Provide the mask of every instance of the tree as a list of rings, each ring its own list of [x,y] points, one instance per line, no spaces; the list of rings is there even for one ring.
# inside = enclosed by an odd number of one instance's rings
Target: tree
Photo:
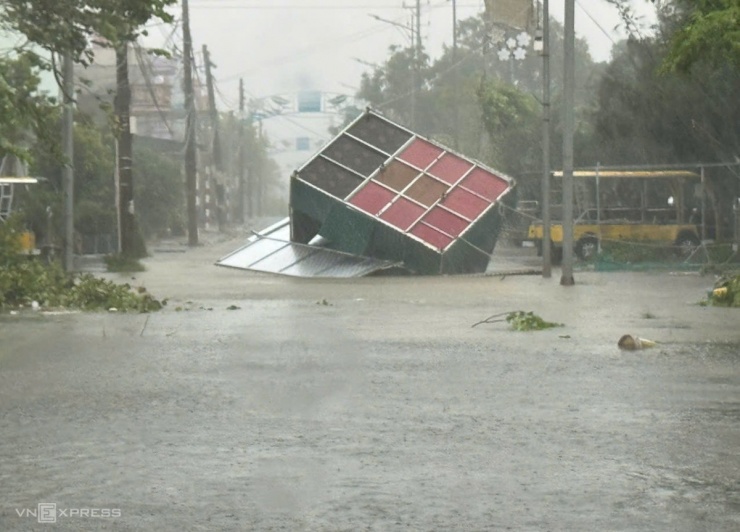
[[[28,158],[28,148],[37,137],[51,142],[49,124],[53,119],[54,100],[39,92],[40,78],[38,74],[42,66],[37,55],[27,52],[21,52],[15,57],[0,57],[0,119],[2,123],[0,130],[0,157],[8,152],[23,158]]]
[[[680,26],[671,38],[670,49],[664,60],[663,67],[664,71],[676,71],[687,73],[697,63],[706,63],[718,68],[726,65],[736,69],[740,66],[740,2],[736,0],[682,0],[671,3],[681,18]]]
[[[437,140],[467,155],[508,173],[517,178],[520,186],[520,198],[539,199],[541,168],[541,107],[538,101],[542,92],[542,57],[530,49],[523,60],[502,60],[497,53],[503,43],[490,42],[485,23],[481,17],[471,17],[458,23],[458,44],[457,49],[445,48],[441,56],[433,61],[426,58],[421,70],[422,88],[417,94],[417,132]],[[411,55],[407,49],[391,48],[388,60],[363,76],[360,90],[357,95],[392,118],[409,124]],[[579,39],[576,44],[577,67],[576,74],[576,98],[579,128],[575,139],[579,164],[594,164],[597,160],[591,124],[587,119],[594,109],[599,81],[606,67],[591,60],[586,42]],[[551,148],[553,168],[559,166],[562,153],[558,148],[562,134],[560,115],[562,88],[562,68],[552,68],[552,123]],[[561,65],[563,60],[563,26],[551,19],[551,65]]]
[[[497,82],[484,84],[479,88],[478,97],[482,113],[483,123],[492,141],[493,149],[491,164],[509,174],[518,175],[530,171],[539,164],[541,149],[541,127],[539,106],[534,97],[508,85]]]
[[[90,38],[99,38],[110,43],[115,43],[132,40],[139,35],[146,35],[146,30],[141,27],[153,17],[169,23],[173,17],[165,10],[169,6],[175,4],[178,0],[35,0],[31,2],[24,0],[3,0],[2,7],[4,11],[0,27],[22,34],[32,43],[53,54],[71,53],[75,61],[85,64],[94,60],[89,44]]]
[[[136,240],[133,207],[133,192],[131,136],[129,123],[130,90],[128,85],[127,52],[128,43],[147,31],[141,27],[153,17],[168,22],[173,18],[166,10],[167,6],[174,4],[177,0],[38,0],[31,2],[24,0],[5,0],[2,27],[25,35],[28,41],[51,53],[53,66],[57,55],[69,55],[71,59],[83,64],[91,62],[94,58],[89,43],[91,38],[116,48],[118,62],[117,75],[119,89],[116,97],[117,129],[116,133],[120,142],[121,178],[121,237],[122,253],[133,257]]]
[[[185,195],[184,186],[181,174],[181,165],[174,157],[170,157],[137,142],[136,149],[137,156],[133,166],[134,177],[138,185],[135,192],[136,207],[142,235],[148,237],[160,236],[170,234],[184,234],[185,220],[183,216]]]
[[[80,235],[114,234],[116,225],[114,202],[115,192],[113,184],[114,156],[113,137],[98,129],[88,120],[77,118],[74,130],[75,149],[73,162],[75,169],[75,226]],[[32,173],[43,178],[42,182],[28,191],[22,199],[26,219],[40,241],[50,243],[58,241],[62,235],[56,232],[62,227],[61,213],[62,169],[58,162],[58,139],[56,139],[57,146],[38,140],[31,149]],[[59,114],[53,130],[58,131]]]
[[[697,58],[686,71],[677,72],[665,68],[667,59],[675,50],[676,35],[685,30],[686,11],[662,9],[655,37],[641,37],[635,34],[614,49],[614,58],[608,67],[599,91],[599,104],[592,117],[596,130],[595,140],[601,147],[601,162],[608,165],[734,163],[740,152],[740,103],[736,94],[740,81],[740,71],[731,61],[716,62],[716,55],[708,54],[706,58]],[[729,166],[708,171],[706,186],[713,209],[719,239],[725,218],[731,211],[731,199],[737,196],[738,171]],[[672,2],[673,7],[682,6],[685,2]]]

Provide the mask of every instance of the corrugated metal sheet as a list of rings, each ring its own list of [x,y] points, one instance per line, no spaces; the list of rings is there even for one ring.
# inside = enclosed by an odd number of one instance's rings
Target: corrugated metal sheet
[[[338,278],[360,277],[396,266],[394,262],[353,255],[313,245],[290,242],[290,219],[286,218],[249,238],[244,246],[218,260],[216,264],[220,266],[299,277],[315,277]]]

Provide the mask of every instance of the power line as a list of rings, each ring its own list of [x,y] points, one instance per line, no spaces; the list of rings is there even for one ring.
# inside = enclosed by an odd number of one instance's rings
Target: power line
[[[379,5],[367,4],[333,5],[270,4],[268,5],[216,4],[217,0],[210,1],[204,0],[196,0],[192,6],[193,9],[218,10],[283,10],[288,9],[292,10],[311,11],[365,10],[369,9],[398,10],[403,10],[408,9],[408,6],[398,5]],[[474,4],[458,4],[458,7],[473,8],[480,7],[480,3]],[[435,8],[448,7],[440,4],[428,7]]]
[[[160,117],[172,138],[174,138],[174,132],[170,125],[165,112],[161,107],[158,101],[156,93],[151,82],[151,77],[153,77],[153,71],[150,64],[144,61],[142,48],[136,41],[134,44],[134,49],[137,63],[142,74],[149,93],[156,109]]]

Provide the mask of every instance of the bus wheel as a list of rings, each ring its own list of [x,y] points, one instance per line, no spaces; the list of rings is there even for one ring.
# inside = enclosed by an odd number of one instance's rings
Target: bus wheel
[[[576,242],[575,251],[576,255],[583,261],[590,261],[596,258],[598,250],[598,241],[596,237],[590,236],[584,236]]]
[[[699,246],[700,242],[697,236],[688,232],[684,232],[679,235],[675,242],[676,254],[682,257],[689,257],[696,249]]]

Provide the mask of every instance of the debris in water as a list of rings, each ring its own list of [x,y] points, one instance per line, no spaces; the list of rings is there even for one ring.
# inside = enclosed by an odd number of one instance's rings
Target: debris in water
[[[626,334],[619,339],[618,344],[618,348],[625,350],[638,350],[655,346],[657,342],[650,340]]]
[[[483,320],[472,325],[474,327],[483,323],[494,323],[506,321],[511,324],[511,328],[516,331],[525,331],[542,330],[550,328],[563,326],[563,324],[546,321],[532,312],[527,312],[519,310],[495,314]]]

